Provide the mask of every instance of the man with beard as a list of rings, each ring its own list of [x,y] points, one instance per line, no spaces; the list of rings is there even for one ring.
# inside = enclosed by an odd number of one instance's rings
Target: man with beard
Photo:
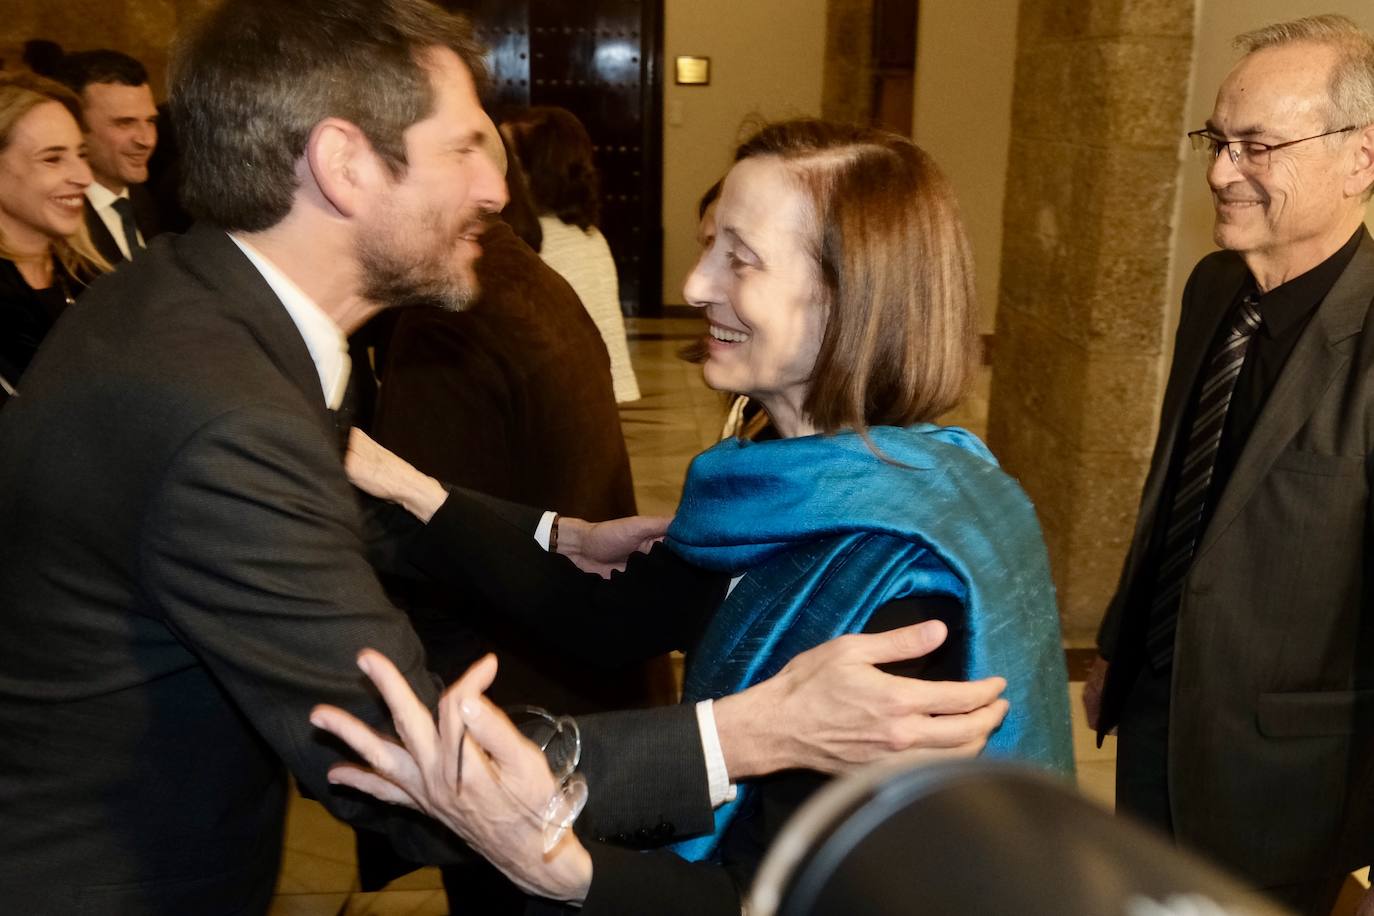
[[[362,510],[344,475],[334,416],[347,386],[345,334],[383,306],[424,299],[459,308],[471,295],[484,218],[504,204],[507,192],[491,147],[495,133],[474,92],[483,61],[466,22],[419,0],[229,0],[180,41],[172,72],[172,114],[184,151],[183,200],[200,221],[185,236],[158,238],[143,257],[98,282],[71,311],[29,370],[24,394],[0,411],[0,626],[0,901],[13,913],[256,913],[267,909],[280,853],[288,768],[306,792],[355,825],[382,831],[415,862],[455,862],[465,851],[439,825],[330,787],[344,756],[307,722],[311,706],[324,700],[378,726],[389,717],[354,665],[364,646],[391,657],[432,715],[440,696],[413,630],[383,595],[367,558]],[[841,641],[804,654],[779,676],[728,699],[714,752],[754,773],[792,767],[830,769],[893,746],[925,745],[973,753],[1005,712],[999,681],[937,686],[879,673],[872,664],[923,653],[939,642],[925,626]],[[584,719],[583,766],[592,794],[584,819],[600,835],[646,830],[659,841],[710,828],[712,795],[698,710],[678,707]],[[518,754],[464,765],[460,783],[470,816],[453,828],[527,889],[565,900],[585,893],[587,858],[581,846],[502,845],[526,819],[518,804],[552,782],[542,756],[526,741]],[[566,528],[558,552],[583,543],[582,562],[621,560],[646,532],[633,522],[610,528]],[[489,664],[447,694],[461,702],[490,681]],[[467,497],[499,518],[502,507]]]
[[[57,77],[78,94],[82,104],[90,166],[94,180],[86,190],[86,223],[93,242],[109,263],[116,264],[139,255],[159,229],[155,202],[143,186],[148,179],[148,163],[158,141],[157,113],[145,68],[139,61],[118,51],[101,49],[65,55],[57,69]]]

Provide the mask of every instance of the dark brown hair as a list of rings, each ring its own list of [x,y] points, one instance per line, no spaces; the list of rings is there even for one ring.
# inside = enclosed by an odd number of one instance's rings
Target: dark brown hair
[[[542,230],[528,187],[528,181],[519,159],[504,131],[497,132],[505,153],[507,166],[505,178],[508,191],[508,202],[501,212],[501,219],[536,253],[542,248]]]
[[[769,124],[737,148],[735,161],[771,156],[790,168],[810,202],[813,224],[811,236],[827,320],[804,409],[817,429],[824,432],[931,421],[961,401],[973,366],[976,315],[971,254],[952,189],[929,156],[908,139],[881,130],[808,119]]]
[[[53,75],[79,95],[91,84],[114,84],[138,87],[148,83],[148,75],[145,67],[139,61],[128,55],[113,49],[98,49],[68,54],[62,58]]]
[[[419,0],[227,0],[178,39],[172,55],[170,112],[182,154],[182,202],[193,215],[228,229],[256,231],[272,227],[289,213],[297,186],[296,165],[316,124],[334,116],[359,126],[394,178],[403,177],[407,165],[403,136],[405,129],[433,113],[434,90],[419,57],[428,49],[446,46],[460,57],[480,87],[485,74],[481,50],[466,19]]]
[[[526,172],[535,207],[542,214],[550,214],[585,231],[597,225],[599,217],[599,182],[591,139],[584,126],[571,112],[558,107],[540,106],[519,111],[503,122]]]

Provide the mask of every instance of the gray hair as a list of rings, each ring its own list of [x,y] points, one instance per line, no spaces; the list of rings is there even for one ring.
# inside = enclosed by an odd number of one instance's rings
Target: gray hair
[[[1336,49],[1338,56],[1332,70],[1329,88],[1330,105],[1328,129],[1336,130],[1352,124],[1361,127],[1374,124],[1374,36],[1343,15],[1325,14],[1276,23],[1237,36],[1232,44],[1247,55],[1266,48],[1299,43],[1312,43],[1325,45]]]

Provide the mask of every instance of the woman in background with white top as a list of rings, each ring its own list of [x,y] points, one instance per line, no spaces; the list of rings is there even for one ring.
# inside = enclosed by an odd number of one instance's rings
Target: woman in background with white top
[[[616,267],[606,240],[597,228],[600,204],[598,180],[590,137],[581,122],[569,111],[554,107],[533,107],[505,121],[501,126],[526,171],[543,235],[540,257],[572,286],[598,328],[608,350],[616,400],[621,403],[637,400],[641,396],[630,360],[620,303]]]

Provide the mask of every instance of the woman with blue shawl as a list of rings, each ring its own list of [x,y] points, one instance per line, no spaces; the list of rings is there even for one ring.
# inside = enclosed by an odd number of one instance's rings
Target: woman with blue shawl
[[[455,523],[448,563],[471,574],[535,633],[551,636],[571,654],[615,662],[687,644],[684,702],[711,701],[777,674],[794,656],[835,636],[940,618],[951,634],[939,651],[902,668],[900,673],[949,679],[1005,676],[1011,712],[986,744],[984,755],[1018,759],[1066,774],[1072,771],[1066,679],[1055,603],[1041,532],[1030,501],[973,434],[931,422],[959,402],[971,373],[976,338],[970,255],[951,190],[928,156],[905,138],[870,129],[801,120],[769,125],[740,147],[716,205],[715,230],[683,290],[709,323],[703,376],[710,387],[747,395],[761,403],[781,438],[766,442],[727,440],[694,459],[667,540],[606,581],[563,563],[531,557],[528,575],[504,582],[491,559],[524,547],[466,533]],[[796,771],[741,783],[716,812],[715,831],[645,855],[592,851],[593,871],[583,913],[737,913],[753,867],[787,815],[821,782],[821,775]],[[395,491],[388,483],[359,479],[358,485],[380,495]],[[442,509],[429,524],[446,524]]]

